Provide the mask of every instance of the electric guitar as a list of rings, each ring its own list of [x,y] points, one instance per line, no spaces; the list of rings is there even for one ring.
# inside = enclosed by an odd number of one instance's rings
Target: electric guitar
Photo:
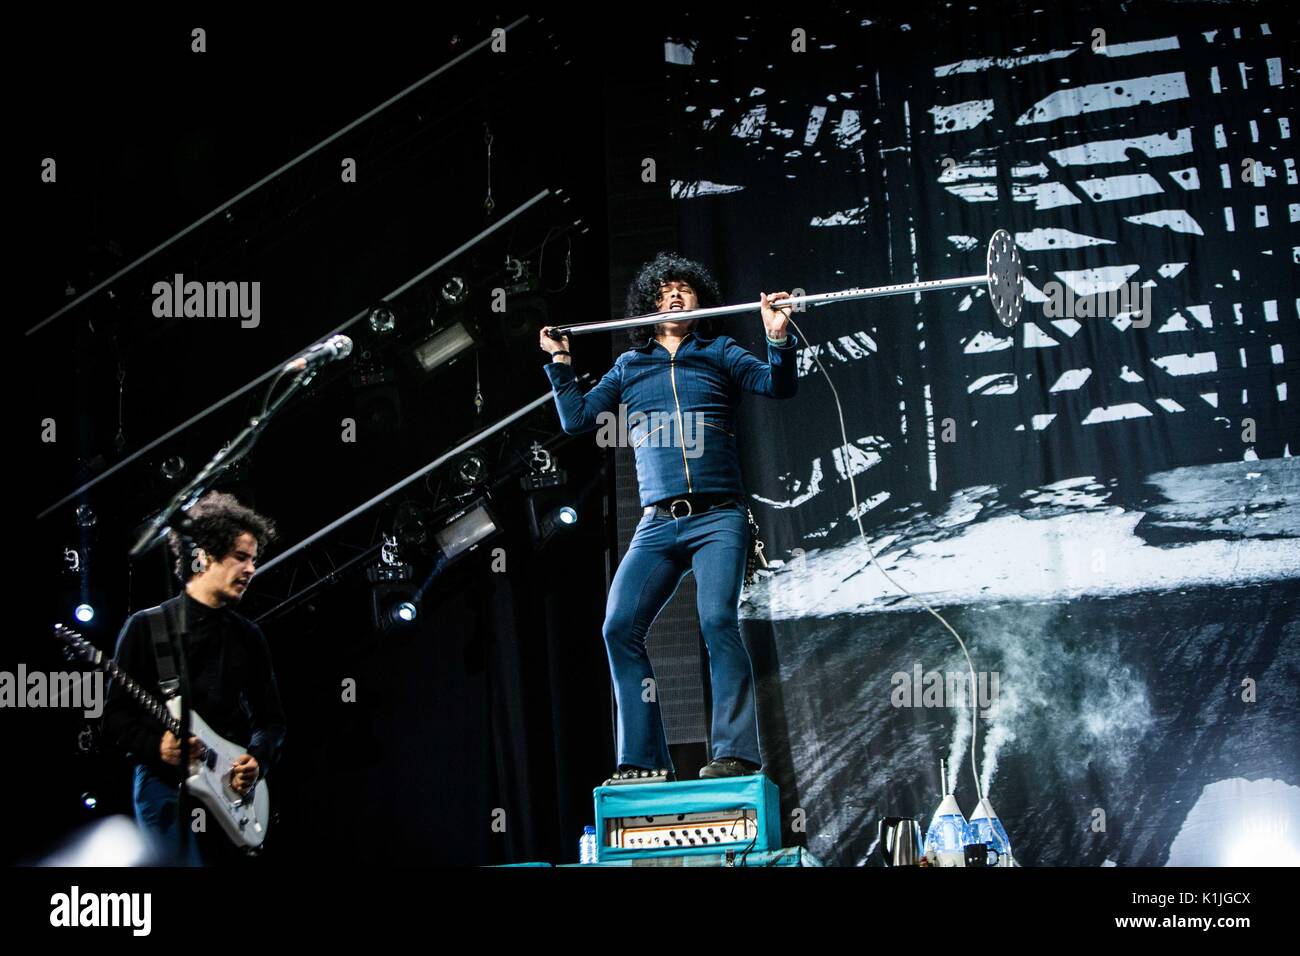
[[[247,752],[246,747],[227,741],[211,729],[197,712],[190,711],[191,735],[198,738],[204,748],[201,757],[191,756],[187,789],[217,821],[223,833],[237,846],[251,851],[260,848],[266,836],[270,817],[270,799],[266,784],[258,781],[243,795],[231,786],[232,770],[235,760]],[[105,673],[143,709],[161,722],[166,730],[180,739],[180,696],[173,697],[164,703],[136,682],[111,659],[73,629],[57,624],[54,628],[55,637],[67,645],[69,657],[83,660]]]

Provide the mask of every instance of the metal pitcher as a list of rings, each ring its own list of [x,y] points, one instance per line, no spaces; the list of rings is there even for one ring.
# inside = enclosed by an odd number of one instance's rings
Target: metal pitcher
[[[887,866],[918,866],[921,855],[921,834],[918,822],[912,818],[886,817],[878,823],[878,845],[882,858]]]

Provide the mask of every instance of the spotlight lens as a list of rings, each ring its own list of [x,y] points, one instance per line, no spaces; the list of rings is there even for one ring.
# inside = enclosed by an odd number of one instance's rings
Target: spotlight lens
[[[468,296],[468,284],[462,276],[450,276],[441,288],[441,296],[444,302],[453,306],[462,304]]]
[[[163,461],[160,467],[160,472],[164,479],[170,481],[174,481],[183,475],[186,469],[186,464],[184,459],[179,456],[171,456]]]
[[[569,506],[560,507],[559,514],[559,519],[561,523],[570,525],[576,523],[577,519],[577,513],[575,509]]]
[[[83,806],[87,809],[92,810],[97,807],[97,799],[93,794],[85,793],[82,797]]]
[[[408,623],[414,620],[417,616],[417,610],[411,602],[403,602],[395,607],[394,614],[398,621]]]
[[[77,606],[74,611],[74,615],[77,620],[82,623],[89,623],[94,617],[95,612],[92,606],[83,603]]]
[[[383,307],[372,309],[368,321],[371,329],[375,332],[382,335],[391,332],[395,327],[395,314],[390,310]]]
[[[482,481],[486,472],[486,465],[483,459],[476,455],[470,455],[462,459],[457,468],[457,477],[464,485],[474,485]]]

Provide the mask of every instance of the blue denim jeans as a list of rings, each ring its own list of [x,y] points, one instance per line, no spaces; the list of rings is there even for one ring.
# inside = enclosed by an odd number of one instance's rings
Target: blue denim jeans
[[[219,834],[189,832],[184,859],[180,854],[177,786],[160,778],[143,765],[137,764],[134,771],[133,802],[137,821],[149,842],[156,861],[168,865],[201,866],[216,862],[212,838],[221,839]],[[198,804],[190,800],[191,811]]]
[[[712,728],[712,758],[737,757],[761,765],[752,664],[740,635],[738,608],[749,540],[746,512],[736,504],[677,519],[653,514],[642,518],[611,585],[603,631],[616,695],[618,718],[618,763],[647,768],[673,768],[663,726],[656,687],[646,682],[654,677],[645,646],[647,631],[689,570],[696,576],[698,616],[708,655],[713,701]]]

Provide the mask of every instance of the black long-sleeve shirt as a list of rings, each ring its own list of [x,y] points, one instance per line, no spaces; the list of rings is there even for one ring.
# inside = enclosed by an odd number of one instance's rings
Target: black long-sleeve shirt
[[[185,593],[162,604],[168,619],[173,619],[180,599],[186,602],[187,632],[185,651],[192,697],[189,705],[221,736],[244,747],[259,763],[259,779],[264,778],[276,762],[286,733],[285,720],[266,640],[258,625],[229,608],[210,608]],[[179,781],[179,769],[161,762],[160,747],[164,727],[121,690],[110,686],[104,708],[104,732],[134,759],[165,779]],[[136,682],[159,697],[157,662],[154,652],[152,630],[144,612],[136,612],[125,623],[118,638],[115,660]]]

